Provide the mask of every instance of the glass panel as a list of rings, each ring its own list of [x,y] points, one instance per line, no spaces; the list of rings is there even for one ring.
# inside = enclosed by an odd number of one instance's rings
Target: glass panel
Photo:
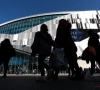
[[[14,22],[13,22],[9,24],[5,25],[5,28],[3,25],[0,29],[1,30],[5,31],[2,33],[5,33],[6,28],[8,30],[12,30],[10,31],[9,32],[9,34],[14,34],[22,32],[32,27],[33,26],[35,26],[48,21],[49,20],[56,18],[60,16],[63,16],[61,15],[50,15],[52,16],[48,15],[49,16],[42,16],[33,18],[29,18],[27,19],[21,20]],[[14,30],[17,30],[16,27],[17,29],[18,27],[18,31],[15,32]],[[8,32],[7,32],[7,33],[8,33]]]

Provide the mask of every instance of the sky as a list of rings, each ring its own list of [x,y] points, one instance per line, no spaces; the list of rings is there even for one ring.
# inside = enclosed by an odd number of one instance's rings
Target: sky
[[[91,10],[100,10],[100,0],[0,0],[0,24],[8,21],[23,17],[37,14],[40,14],[52,12],[68,11],[76,11]]]

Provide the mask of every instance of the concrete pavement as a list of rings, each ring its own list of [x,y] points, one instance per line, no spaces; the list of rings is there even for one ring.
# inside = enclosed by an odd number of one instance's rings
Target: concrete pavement
[[[8,77],[6,78],[1,78],[1,74],[0,76],[0,90],[100,90],[100,88],[95,88],[95,86],[100,86],[100,75],[96,75],[92,78],[88,77],[85,77],[85,79],[81,81],[75,81],[68,79],[68,76],[66,75],[59,75],[59,79],[56,81],[51,80],[44,82],[46,83],[41,83],[34,81],[41,75],[8,75]]]

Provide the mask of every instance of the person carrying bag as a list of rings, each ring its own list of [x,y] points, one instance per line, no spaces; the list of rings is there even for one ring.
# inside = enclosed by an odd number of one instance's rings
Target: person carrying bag
[[[85,49],[82,54],[82,60],[86,60],[87,65],[91,59],[96,57],[96,53],[95,49],[91,46],[89,46],[86,48]]]
[[[42,23],[40,30],[41,31],[36,32],[35,36],[34,41],[31,47],[32,51],[31,55],[34,56],[38,55],[38,61],[41,74],[41,79],[40,77],[37,81],[36,79],[37,82],[42,82],[40,81],[45,82],[46,81],[45,72],[44,73],[44,68],[47,68],[45,69],[51,73],[54,71],[49,69],[51,68],[44,62],[46,57],[50,56],[51,54],[51,46],[52,46],[56,47],[55,46],[54,40],[53,42],[51,35],[48,33],[48,29],[47,25],[43,24]]]
[[[64,55],[64,49],[62,48],[54,48],[51,54],[49,62],[50,67],[55,69],[56,68],[60,68],[62,70],[66,70],[67,68],[67,64],[68,66],[67,60]]]
[[[96,32],[95,34],[92,30],[89,30],[88,33],[89,38],[88,42],[88,46],[85,51],[84,50],[82,56],[83,54],[83,60],[84,58],[87,62],[88,64],[90,60],[91,66],[91,68],[89,73],[87,73],[87,76],[92,77],[93,77],[93,75],[95,72],[95,60],[100,66],[100,51],[99,40],[99,36]]]

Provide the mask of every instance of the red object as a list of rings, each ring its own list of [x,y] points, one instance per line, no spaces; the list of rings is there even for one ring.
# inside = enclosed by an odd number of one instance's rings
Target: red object
[[[93,88],[100,88],[100,86],[96,86]]]

